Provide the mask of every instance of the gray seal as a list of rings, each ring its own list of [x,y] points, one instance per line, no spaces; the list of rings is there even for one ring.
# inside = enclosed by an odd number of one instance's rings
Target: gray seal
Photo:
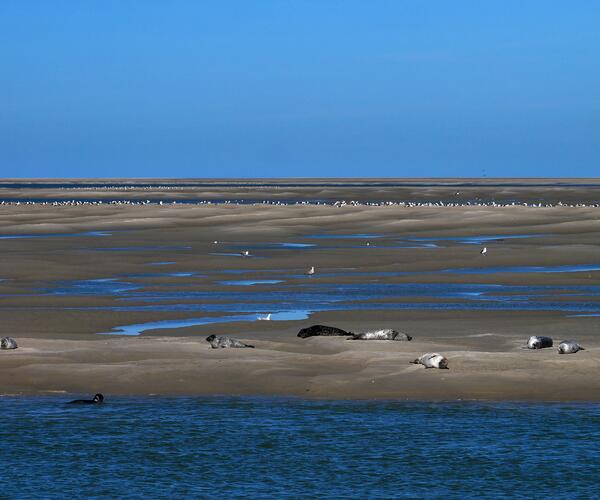
[[[571,340],[565,340],[559,343],[558,350],[558,354],[566,354],[575,353],[581,350],[586,350],[576,342]]]
[[[353,336],[348,338],[348,340],[383,340],[406,341],[410,341],[413,339],[410,335],[391,329],[381,329],[383,330],[370,331],[361,333],[353,334]]]
[[[528,349],[539,349],[551,347],[553,346],[553,342],[552,338],[544,336],[532,336],[528,339],[527,346]]]
[[[225,337],[211,335],[205,339],[209,343],[213,349],[224,348],[254,348],[254,346],[246,344],[236,339]]]
[[[425,368],[429,368],[448,369],[448,360],[443,356],[437,353],[428,353],[423,355],[411,362],[413,364],[420,364],[425,366]]]
[[[301,329],[297,335],[298,337],[303,338],[307,338],[315,336],[344,336],[353,335],[353,332],[348,332],[339,328],[335,327],[328,326],[322,325],[312,325],[312,326]]]
[[[0,349],[6,350],[13,349],[17,349],[18,347],[16,342],[13,338],[9,337],[5,337],[1,339],[0,340]]]

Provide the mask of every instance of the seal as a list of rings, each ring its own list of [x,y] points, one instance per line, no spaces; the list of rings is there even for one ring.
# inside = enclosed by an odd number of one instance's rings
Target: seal
[[[211,335],[205,339],[209,343],[213,349],[224,348],[254,348],[254,346],[246,344],[236,339],[225,337]]]
[[[347,339],[348,340],[383,340],[406,341],[411,341],[413,336],[391,329],[381,329],[383,330],[370,331],[362,333],[357,333]]]
[[[344,336],[353,335],[353,332],[348,332],[339,328],[330,326],[322,325],[312,325],[312,326],[301,329],[297,335],[298,337],[303,338],[307,338],[315,336]]]
[[[552,338],[544,336],[532,336],[528,339],[527,346],[528,349],[540,349],[554,346]]]
[[[102,394],[98,393],[90,400],[83,399],[79,399],[68,402],[68,404],[102,404],[104,399],[104,397]]]
[[[18,347],[16,342],[13,338],[9,337],[5,337],[1,339],[0,340],[0,349],[6,350],[13,349],[17,349]]]
[[[586,350],[577,343],[577,342],[570,340],[561,341],[558,347],[558,354],[566,354],[575,353],[581,350]]]
[[[411,362],[413,364],[421,364],[425,366],[425,368],[429,368],[448,369],[448,360],[443,356],[437,353],[428,353],[423,355]]]

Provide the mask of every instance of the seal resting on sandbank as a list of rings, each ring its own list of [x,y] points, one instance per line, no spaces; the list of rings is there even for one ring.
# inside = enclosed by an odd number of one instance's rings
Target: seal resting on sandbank
[[[254,348],[254,346],[246,344],[236,339],[226,337],[216,336],[213,334],[206,338],[206,341],[210,343],[210,344],[213,349],[224,348]]]
[[[570,340],[566,340],[559,343],[558,352],[560,354],[566,354],[575,353],[581,350],[586,350],[577,343],[577,342]]]
[[[16,342],[13,338],[9,337],[5,337],[1,339],[0,340],[0,349],[6,350],[13,349],[17,349],[18,347]]]
[[[306,338],[316,336],[344,336],[353,335],[353,332],[348,332],[336,327],[327,326],[323,325],[312,325],[312,326],[301,329],[297,335],[298,337],[302,338]]]
[[[411,362],[413,364],[421,364],[425,366],[425,368],[429,368],[448,369],[448,360],[443,356],[437,353],[428,353],[423,355]]]
[[[104,397],[101,393],[96,393],[92,400],[80,399],[74,400],[67,403],[68,404],[99,404],[103,403]]]
[[[552,338],[544,336],[532,336],[528,339],[527,346],[528,349],[539,349],[551,347],[553,346],[553,342]]]
[[[371,331],[367,332],[359,333],[354,334],[346,340],[383,340],[406,341],[411,341],[412,337],[408,334],[391,329],[383,329],[381,330]]]

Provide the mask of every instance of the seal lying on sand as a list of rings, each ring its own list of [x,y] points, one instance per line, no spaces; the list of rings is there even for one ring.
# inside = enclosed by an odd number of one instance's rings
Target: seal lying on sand
[[[528,349],[540,349],[554,346],[552,338],[544,336],[532,336],[528,339],[527,346]]]
[[[246,344],[238,340],[226,337],[214,336],[216,335],[211,335],[205,339],[209,343],[213,349],[222,348],[254,348],[254,346]]]
[[[71,401],[67,404],[99,404],[103,403],[104,397],[102,394],[98,393],[90,400],[80,399]]]
[[[0,339],[0,349],[8,350],[9,349],[17,349],[17,346],[18,347],[16,342],[13,338],[9,337],[3,337],[5,338]]]
[[[565,340],[560,343],[558,347],[558,354],[564,354],[575,353],[581,350],[586,350],[577,343],[577,342],[569,340]]]
[[[301,329],[297,335],[298,337],[302,338],[306,338],[314,336],[344,336],[353,335],[353,333],[345,331],[339,328],[329,326],[321,325],[313,325],[306,328]]]
[[[443,356],[437,353],[428,353],[423,355],[411,362],[411,363],[416,364],[421,364],[428,368],[448,369],[448,360]]]
[[[387,340],[404,341],[408,341],[413,340],[411,336],[405,333],[399,332],[395,330],[391,329],[384,329],[380,330],[372,331],[361,333],[353,334],[353,336],[348,338],[348,340]]]

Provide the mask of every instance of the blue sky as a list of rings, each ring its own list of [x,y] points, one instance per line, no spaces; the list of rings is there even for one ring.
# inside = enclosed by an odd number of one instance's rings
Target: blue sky
[[[105,177],[109,176],[166,177],[382,176],[389,177],[450,176],[599,176],[600,160],[600,3],[593,1],[352,1],[249,1],[59,1],[3,0],[0,4],[0,177]]]

